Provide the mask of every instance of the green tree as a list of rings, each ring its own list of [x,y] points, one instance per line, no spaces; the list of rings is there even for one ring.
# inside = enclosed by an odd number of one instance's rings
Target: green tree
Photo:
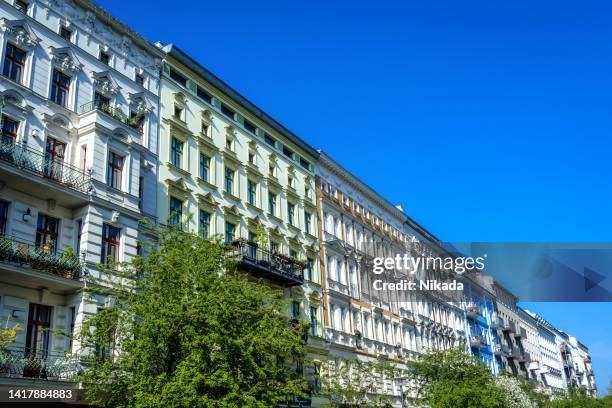
[[[460,347],[441,351],[432,350],[425,352],[417,361],[412,364],[409,376],[417,387],[417,396],[416,401],[418,405],[434,408],[506,408],[506,402],[503,392],[496,384],[488,368],[473,357],[468,355]]]
[[[604,400],[598,399],[587,395],[584,388],[569,387],[567,391],[559,396],[553,399],[551,405],[552,408],[604,408],[609,407]]]
[[[249,278],[223,256],[224,248],[218,241],[209,241],[171,228],[157,231],[156,246],[149,249],[149,255],[124,265],[111,265],[103,270],[99,278],[90,278],[87,285],[91,301],[103,305],[100,310],[85,321],[77,337],[83,351],[86,369],[80,380],[86,384],[86,396],[92,405],[106,407],[270,407],[292,398],[305,396],[306,382],[299,372],[305,353],[302,325],[292,326],[286,316],[287,306],[281,291],[272,289],[269,284]]]

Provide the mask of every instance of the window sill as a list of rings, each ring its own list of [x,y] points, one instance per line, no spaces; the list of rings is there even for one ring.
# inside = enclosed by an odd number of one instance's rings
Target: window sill
[[[166,165],[169,169],[179,173],[187,177],[191,177],[191,173],[186,170],[183,169],[176,166],[169,162],[166,162]]]
[[[262,212],[263,214],[263,210],[255,205],[250,203],[246,203],[246,206],[251,209],[261,214]]]
[[[206,180],[199,177],[196,177],[196,182],[197,180],[198,184],[202,185],[212,190],[217,190],[217,186],[214,185]]]
[[[223,196],[226,198],[231,200],[235,202],[239,202],[240,200],[240,198],[229,192],[225,191],[223,191]]]

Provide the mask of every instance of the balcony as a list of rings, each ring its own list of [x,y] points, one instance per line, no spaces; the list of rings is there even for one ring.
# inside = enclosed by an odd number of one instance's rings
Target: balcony
[[[109,116],[127,126],[139,132],[142,132],[142,117],[138,116],[130,118],[122,111],[119,108],[110,106],[108,103],[101,101],[92,101],[83,105],[79,109],[79,114],[85,114],[94,111],[98,111],[104,113]]]
[[[517,338],[525,338],[526,336],[526,329],[521,327],[516,327],[516,332],[514,333],[514,337]]]
[[[504,331],[512,333],[516,333],[516,325],[514,322],[510,321],[508,322],[506,322],[504,327],[503,330]]]
[[[44,357],[31,355],[27,355],[23,350],[14,350],[0,350],[0,377],[20,378],[24,378],[40,380],[67,381],[71,381],[82,369],[78,360],[74,357],[68,357],[61,353],[50,355]]]
[[[3,268],[2,274],[12,281],[19,275],[19,282],[28,281],[33,284],[42,284],[41,280],[47,280],[46,284],[50,287],[53,286],[59,289],[68,289],[81,286],[80,282],[85,269],[79,258],[70,250],[66,252],[56,251],[48,244],[38,247],[34,243],[3,235],[0,239],[0,263],[8,265],[8,268]],[[30,276],[24,276],[23,271],[30,272],[25,274]]]
[[[494,353],[495,355],[500,356],[507,356],[508,354],[508,347],[504,345],[500,344],[496,344],[495,346]]]
[[[236,260],[239,268],[248,272],[258,277],[263,277],[286,287],[302,285],[304,281],[304,264],[290,257],[280,254],[272,253],[253,242],[239,240],[231,243],[225,251],[225,257]]]
[[[5,181],[18,189],[22,189],[27,192],[36,191],[39,195],[52,195],[50,198],[56,198],[56,194],[50,193],[57,191],[57,187],[78,193],[80,201],[87,199],[91,186],[91,176],[85,171],[70,165],[60,160],[52,160],[50,156],[30,148],[26,144],[16,143],[9,143],[5,140],[0,141],[0,168],[6,165],[11,167],[6,169],[12,173],[17,169],[18,173],[13,178],[7,177]],[[33,174],[37,178],[31,178]]]
[[[467,316],[472,319],[476,319],[480,317],[481,317],[480,308],[476,306],[468,306],[466,309]]]
[[[470,346],[473,348],[480,348],[483,343],[483,339],[482,336],[474,336],[470,337]]]

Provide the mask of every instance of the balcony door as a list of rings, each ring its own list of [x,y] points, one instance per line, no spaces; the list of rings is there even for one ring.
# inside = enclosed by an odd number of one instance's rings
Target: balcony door
[[[48,357],[52,311],[52,307],[33,303],[30,302],[27,328],[25,352],[27,356],[37,357],[44,359]]]
[[[43,249],[47,253],[55,253],[57,246],[57,240],[59,229],[59,220],[44,214],[39,214],[37,222],[36,241],[36,246]]]
[[[44,172],[45,176],[55,180],[62,180],[62,172],[66,148],[66,144],[59,141],[53,138],[49,137],[47,139],[45,154],[45,161]]]

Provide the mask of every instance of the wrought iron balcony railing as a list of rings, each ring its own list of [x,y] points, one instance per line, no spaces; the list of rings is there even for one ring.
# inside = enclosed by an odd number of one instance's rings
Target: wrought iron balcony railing
[[[0,235],[0,262],[12,264],[20,266],[26,266],[32,269],[41,271],[72,280],[80,280],[83,275],[84,267],[78,256],[70,251],[64,252],[54,250],[50,244],[45,244],[41,246],[37,246],[33,243],[17,239],[13,237],[4,235]]]
[[[18,168],[31,172],[39,176],[85,194],[89,193],[91,186],[91,177],[88,172],[63,162],[63,160],[53,159],[48,155],[32,149],[21,143],[15,143],[7,138],[0,138],[0,160],[11,164]]]
[[[235,259],[241,269],[246,270],[254,275],[263,277],[279,283],[284,286],[293,286],[302,285],[304,281],[304,264],[287,256],[270,252],[256,243],[248,241],[239,240],[231,243],[225,251],[225,255],[230,258]]]
[[[138,131],[142,132],[142,122],[143,118],[141,115],[131,118],[126,115],[120,108],[111,106],[107,102],[101,101],[92,101],[82,105],[79,109],[79,113],[84,114],[96,110],[104,113],[110,116],[124,124]]]
[[[0,350],[0,377],[10,377],[40,379],[45,380],[70,381],[79,373],[83,371],[77,358],[73,356],[67,356],[62,354],[50,355],[48,354],[44,356],[26,353],[24,350],[9,349],[7,350]]]

